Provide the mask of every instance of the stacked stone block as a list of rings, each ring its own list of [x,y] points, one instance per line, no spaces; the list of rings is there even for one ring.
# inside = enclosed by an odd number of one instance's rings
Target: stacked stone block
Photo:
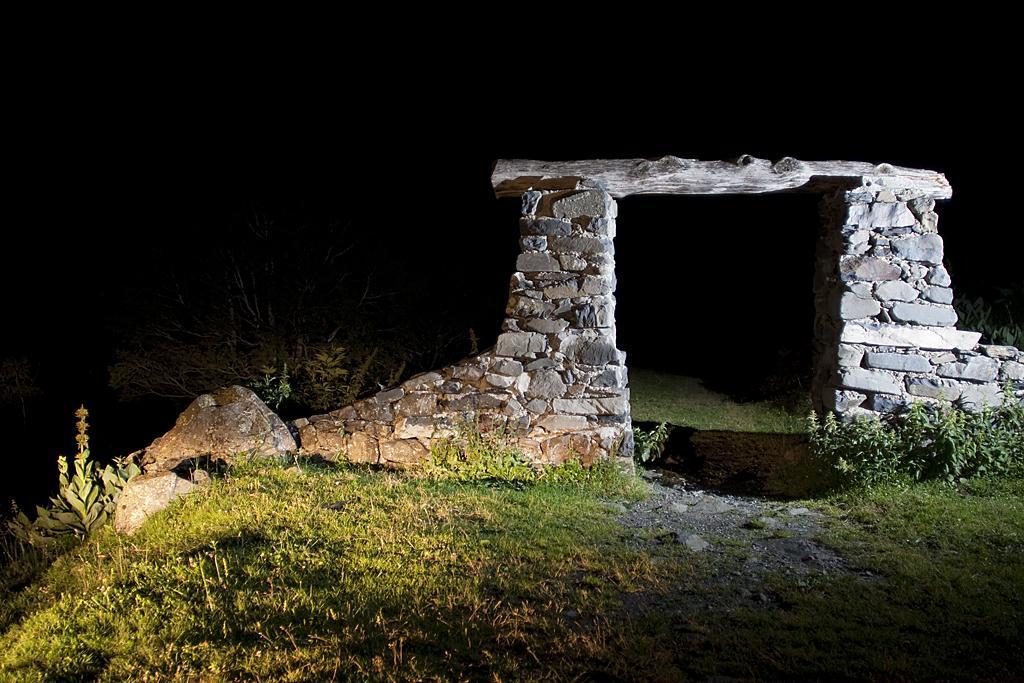
[[[846,416],[875,415],[897,411],[915,401],[958,405],[970,409],[1001,404],[1004,384],[1008,383],[1019,396],[1024,396],[1024,356],[1015,347],[979,345],[980,333],[957,330],[950,276],[943,264],[943,240],[938,234],[934,201],[911,189],[861,187],[837,192],[823,200],[815,286],[816,316],[814,403],[819,411],[832,410]]]
[[[511,429],[524,453],[536,463],[557,464],[576,457],[587,463],[606,456],[632,456],[632,440],[625,354],[616,348],[614,306],[615,275],[613,239],[615,235],[616,203],[601,189],[548,192],[532,191],[523,194],[520,246],[502,330],[493,349],[438,371],[418,375],[398,386],[339,410],[294,422],[303,451],[327,457],[405,467],[426,459],[432,440],[451,435],[461,422],[483,429]]]

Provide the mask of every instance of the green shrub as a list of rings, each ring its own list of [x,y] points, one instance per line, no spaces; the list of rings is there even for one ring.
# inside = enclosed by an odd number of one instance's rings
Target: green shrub
[[[662,422],[648,432],[639,427],[633,427],[634,441],[634,459],[641,464],[656,459],[662,455],[669,436],[669,428],[666,422]]]
[[[470,424],[460,424],[453,435],[433,440],[431,447],[431,453],[424,470],[427,475],[435,478],[465,481],[474,480],[491,480],[511,482],[533,481],[538,475],[516,444],[515,434],[505,427],[484,432]]]
[[[916,403],[905,412],[880,419],[860,417],[848,422],[839,421],[831,412],[820,420],[813,412],[809,418],[808,430],[812,454],[833,465],[848,484],[877,484],[905,478],[916,481],[939,479],[951,482],[980,475],[1024,473],[1024,403],[1016,399],[1007,386],[1003,405],[997,408],[987,407],[975,412]]]
[[[58,456],[59,482],[58,496],[50,498],[50,507],[37,506],[37,518],[31,521],[20,510],[9,524],[10,529],[21,541],[35,544],[54,536],[73,535],[84,537],[103,525],[113,516],[116,501],[124,487],[140,470],[131,457],[115,458],[113,463],[99,470],[96,462],[91,460],[88,445],[88,411],[83,406],[76,411],[77,423],[77,453],[74,459],[74,472],[70,473],[67,457]]]

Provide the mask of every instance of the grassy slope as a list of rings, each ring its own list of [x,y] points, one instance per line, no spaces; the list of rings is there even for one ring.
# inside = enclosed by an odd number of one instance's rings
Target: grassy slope
[[[1016,640],[1024,629],[1024,514],[1021,481],[977,485],[959,491],[945,487],[889,488],[820,503],[834,516],[829,536],[856,564],[882,578],[768,576],[766,605],[741,599],[731,571],[740,571],[750,549],[734,546],[713,554],[691,555],[681,546],[654,543],[662,528],[635,538],[616,523],[608,497],[624,500],[637,493],[637,485],[610,477],[587,486],[492,487],[481,484],[436,483],[387,473],[311,468],[300,474],[274,466],[232,472],[206,492],[177,503],[128,540],[106,531],[63,556],[29,587],[0,591],[0,680],[39,680],[60,678],[218,680],[416,679],[421,678],[565,679],[598,670],[630,679],[675,680],[717,674],[774,678],[1024,678],[1024,662]]]
[[[806,430],[805,420],[810,406],[795,406],[769,401],[738,403],[721,394],[708,390],[696,378],[674,375],[650,370],[630,368],[629,375],[631,392],[630,399],[633,419],[641,421],[668,422],[675,425],[691,427],[702,430],[719,430],[749,432],[799,433]]]

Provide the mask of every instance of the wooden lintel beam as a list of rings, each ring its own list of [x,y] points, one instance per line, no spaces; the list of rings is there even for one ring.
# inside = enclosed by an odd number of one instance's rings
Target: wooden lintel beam
[[[528,190],[550,190],[601,187],[617,198],[638,194],[750,194],[795,191],[825,192],[831,189],[888,188],[895,190],[917,190],[921,195],[939,199],[948,199],[953,193],[944,175],[935,171],[853,161],[802,161],[787,157],[775,162],[744,155],[733,161],[703,161],[666,156],[658,159],[603,159],[568,161],[552,161],[501,159],[496,162],[492,174],[492,185],[498,197],[518,196]]]

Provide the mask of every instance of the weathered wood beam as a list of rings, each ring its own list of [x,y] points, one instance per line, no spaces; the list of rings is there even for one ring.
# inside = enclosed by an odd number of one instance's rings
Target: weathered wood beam
[[[787,157],[775,162],[744,155],[733,161],[703,161],[666,156],[658,159],[603,159],[568,161],[550,161],[503,159],[496,161],[492,175],[492,185],[498,197],[518,196],[528,190],[550,190],[601,187],[617,198],[637,194],[749,194],[794,191],[825,191],[836,188],[868,187],[918,190],[922,195],[938,199],[948,199],[952,194],[951,187],[943,174],[934,171],[852,161],[802,161]]]

